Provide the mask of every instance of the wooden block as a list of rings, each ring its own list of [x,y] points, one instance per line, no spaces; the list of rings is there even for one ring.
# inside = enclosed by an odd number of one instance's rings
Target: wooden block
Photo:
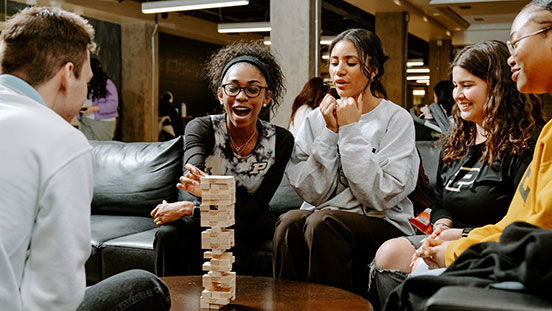
[[[209,293],[209,296],[203,294],[205,292],[209,292],[206,290],[204,290],[201,295],[199,300],[210,304],[225,305],[229,303],[230,302],[230,298],[226,299],[227,298],[221,298],[213,296],[213,293]]]
[[[204,183],[222,185],[227,185],[234,184],[235,180],[233,176],[223,176],[209,175],[211,176],[201,177],[199,182]]]
[[[232,258],[234,257],[232,252],[214,253],[211,251],[208,251],[204,252],[204,257],[205,259],[218,258]]]
[[[234,244],[234,229],[225,229],[221,228],[219,233],[218,230],[214,231],[211,229],[206,230],[201,233],[202,245],[202,249],[214,249],[223,250],[230,249]]]
[[[235,199],[217,200],[212,200],[202,199],[202,204],[213,205],[219,205],[217,206],[226,205],[232,205],[235,203]]]
[[[205,271],[213,271],[226,272],[230,272],[232,269],[232,264],[214,264],[210,262],[205,262],[202,266],[202,270]]]
[[[209,298],[201,296],[200,299],[200,307],[202,310],[206,310],[219,309],[224,306],[230,303],[229,299],[217,299]]]

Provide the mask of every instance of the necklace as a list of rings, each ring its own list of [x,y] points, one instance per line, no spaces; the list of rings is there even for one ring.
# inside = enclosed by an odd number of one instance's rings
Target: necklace
[[[240,154],[241,154],[242,147],[243,148],[248,145],[251,140],[252,140],[256,133],[256,130],[254,130],[252,134],[249,138],[243,145],[239,146],[237,144],[233,139],[231,133],[230,135],[230,131],[228,131],[228,134],[231,142],[234,146],[237,153]]]

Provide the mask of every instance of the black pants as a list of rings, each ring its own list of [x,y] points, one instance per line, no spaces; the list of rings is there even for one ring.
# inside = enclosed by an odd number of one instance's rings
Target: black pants
[[[189,216],[185,216],[180,220],[162,225],[157,232],[154,242],[155,258],[155,273],[159,276],[198,275],[203,274],[202,265],[205,260],[203,256],[204,251],[201,247],[201,232],[208,228],[201,228],[199,219]],[[274,216],[267,211],[267,212],[253,220],[251,219],[241,221],[236,219],[235,232],[235,246],[230,250],[236,258],[233,271],[240,272],[246,271],[247,267],[242,267],[241,263],[245,261],[249,250],[256,247],[262,242],[272,239],[274,231],[275,221]]]
[[[367,286],[368,267],[380,245],[388,239],[404,235],[400,230],[382,219],[369,217],[345,211],[325,210],[309,211],[301,210],[293,210],[281,216],[277,221],[273,243],[273,271],[276,278],[306,281],[333,286],[360,294],[365,295]]]

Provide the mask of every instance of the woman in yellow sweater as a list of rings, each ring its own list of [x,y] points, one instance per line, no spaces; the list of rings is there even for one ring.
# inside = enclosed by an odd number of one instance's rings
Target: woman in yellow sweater
[[[448,266],[469,247],[477,243],[489,241],[498,241],[505,227],[514,222],[521,221],[547,229],[552,229],[552,123],[548,122],[542,131],[537,142],[532,161],[520,183],[507,213],[503,219],[494,225],[489,225],[472,230],[467,237],[452,241],[440,239],[438,235],[426,240],[417,253],[431,267],[443,267]],[[534,0],[524,7],[513,22],[508,45],[511,56],[508,61],[511,68],[512,78],[516,83],[519,90],[523,93],[552,93],[552,0]]]

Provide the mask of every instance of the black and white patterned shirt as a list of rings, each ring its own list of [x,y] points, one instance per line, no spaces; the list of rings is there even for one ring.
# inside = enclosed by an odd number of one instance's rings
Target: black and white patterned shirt
[[[293,147],[293,136],[286,130],[278,126],[261,120],[256,123],[259,131],[259,138],[252,152],[248,155],[242,156],[234,152],[231,147],[226,122],[226,114],[220,114],[196,118],[187,125],[185,135],[186,146],[185,155],[185,163],[193,164],[210,175],[230,175],[236,178],[236,219],[253,219],[264,213],[268,212],[268,204],[281,181],[284,171]]]

